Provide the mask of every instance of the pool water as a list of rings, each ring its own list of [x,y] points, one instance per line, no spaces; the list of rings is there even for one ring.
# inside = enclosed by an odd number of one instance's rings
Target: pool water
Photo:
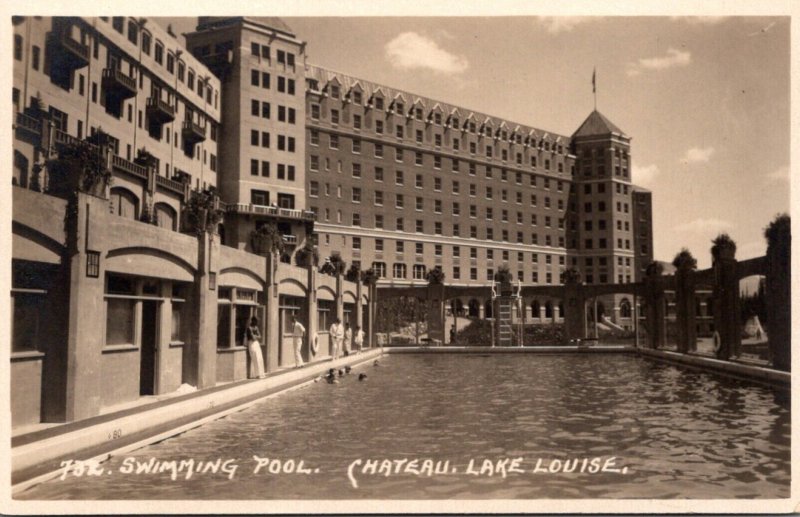
[[[162,442],[114,458],[100,465],[97,476],[67,474],[21,493],[19,499],[439,499],[630,498],[784,498],[790,495],[790,415],[787,395],[772,389],[625,355],[436,355],[386,355],[377,367],[370,364],[355,369],[337,384],[321,382],[266,400],[247,409]],[[194,470],[187,480],[188,460],[194,461]],[[365,382],[357,381],[359,372],[369,374]]]

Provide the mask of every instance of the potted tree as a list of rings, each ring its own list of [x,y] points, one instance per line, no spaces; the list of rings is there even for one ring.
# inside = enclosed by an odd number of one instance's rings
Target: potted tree
[[[251,231],[250,235],[252,248],[254,252],[260,255],[267,255],[274,254],[281,255],[285,248],[282,236],[274,223],[266,223]]]
[[[356,282],[361,278],[361,273],[359,265],[354,262],[347,271],[345,275],[345,280],[352,282]]]
[[[697,266],[697,262],[691,253],[687,248],[683,248],[674,258],[672,262],[673,266],[680,271],[684,271],[695,270]]]
[[[94,195],[100,197],[104,197],[106,188],[112,181],[112,175],[107,165],[106,158],[100,147],[83,142],[75,142],[64,145],[60,150],[58,158],[48,161],[47,168],[49,174],[48,191],[55,195],[69,195],[77,191]]]
[[[720,259],[728,259],[726,260],[734,259],[737,247],[735,243],[727,233],[722,233],[712,240],[711,252],[714,262]]]
[[[569,267],[562,272],[561,277],[561,284],[577,284],[581,283],[581,273],[577,268],[573,267]]]
[[[316,246],[308,240],[303,244],[305,245],[296,251],[295,258],[296,264],[301,267],[317,266],[319,261],[319,252]]]
[[[336,276],[344,274],[346,269],[346,263],[338,252],[333,252],[325,261],[325,262],[318,272],[332,276]]]
[[[224,213],[220,206],[219,198],[214,188],[210,187],[202,190],[193,190],[184,209],[184,231],[190,233],[195,233],[199,234],[205,231],[216,233],[217,225],[222,222]]]
[[[362,283],[368,286],[371,286],[377,283],[378,278],[377,274],[373,268],[368,269],[361,272],[361,279]]]
[[[445,275],[443,271],[439,265],[427,271],[425,277],[429,285],[442,285],[445,279]]]
[[[494,278],[495,281],[500,284],[500,292],[502,296],[510,296],[513,292],[511,284],[513,280],[513,275],[510,270],[507,264],[502,264],[495,273]]]

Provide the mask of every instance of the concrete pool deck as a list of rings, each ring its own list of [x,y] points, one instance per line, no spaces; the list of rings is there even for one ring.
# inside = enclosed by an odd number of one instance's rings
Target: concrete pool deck
[[[60,474],[61,462],[67,460],[86,460],[103,461],[111,456],[125,453],[168,438],[245,408],[261,400],[311,383],[330,368],[356,367],[370,363],[385,354],[471,354],[484,355],[507,354],[546,355],[581,354],[635,354],[648,359],[672,363],[787,389],[792,375],[757,365],[722,361],[709,357],[681,354],[669,351],[644,349],[628,345],[593,345],[589,346],[492,347],[391,347],[366,350],[335,360],[323,359],[299,369],[289,368],[273,372],[265,379],[236,381],[204,390],[145,403],[72,423],[51,425],[31,432],[18,433],[11,439],[12,493],[17,493]]]
[[[384,354],[384,349],[377,348],[359,352],[333,361],[329,359],[311,363],[302,368],[281,370],[263,379],[243,380],[123,410],[15,436],[11,439],[12,492],[16,493],[59,474],[62,460],[88,460],[103,461],[113,454],[121,454],[162,440],[245,408],[265,398],[311,383],[330,368],[342,368],[347,365],[354,367],[370,362]]]

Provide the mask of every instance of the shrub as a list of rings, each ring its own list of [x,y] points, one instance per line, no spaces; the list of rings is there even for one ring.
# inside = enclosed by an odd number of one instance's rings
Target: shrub
[[[672,262],[673,266],[674,266],[678,269],[685,269],[694,270],[697,266],[697,262],[691,253],[687,248],[683,248],[675,257]]]
[[[429,285],[438,285],[443,284],[445,279],[445,275],[440,266],[437,266],[432,269],[428,270],[425,277]]]

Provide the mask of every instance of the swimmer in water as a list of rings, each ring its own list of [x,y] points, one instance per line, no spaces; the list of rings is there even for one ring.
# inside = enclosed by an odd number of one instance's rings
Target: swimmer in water
[[[326,381],[330,384],[336,383],[337,381],[335,372],[333,368],[331,368],[325,377]]]
[[[375,359],[373,363],[373,366],[377,367],[380,366],[378,359]]]
[[[338,371],[339,378],[340,377],[344,376],[344,370],[340,369]]]
[[[367,374],[365,373],[360,373],[358,377],[358,380],[361,381],[365,381],[367,378]]]
[[[350,374],[352,369],[351,366],[347,365],[345,367],[345,373],[349,375]]]

